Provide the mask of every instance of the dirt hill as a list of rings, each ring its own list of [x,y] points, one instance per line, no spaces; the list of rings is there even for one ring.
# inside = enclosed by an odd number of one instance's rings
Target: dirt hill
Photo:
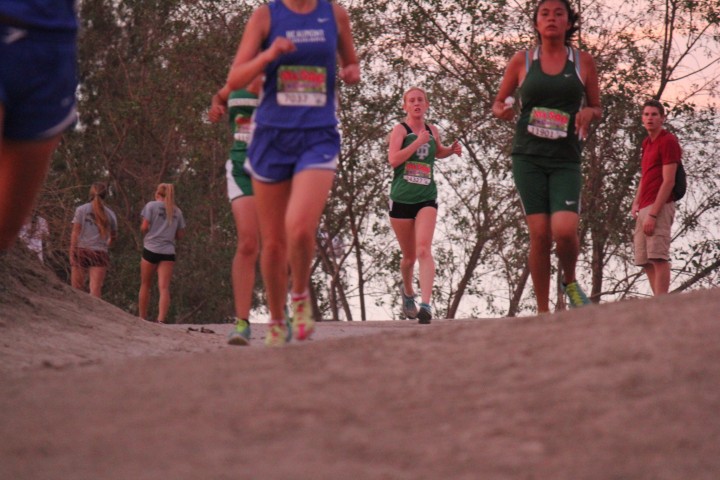
[[[273,350],[262,347],[263,325],[254,325],[253,348],[226,347],[227,325],[204,326],[212,332],[193,331],[189,325],[165,326],[148,323],[62,284],[30,257],[15,250],[0,260],[0,476],[4,479],[245,479],[718,479],[720,471],[720,289],[707,290],[649,300],[620,302],[532,318],[434,321],[429,327],[402,321],[321,324],[313,341]]]

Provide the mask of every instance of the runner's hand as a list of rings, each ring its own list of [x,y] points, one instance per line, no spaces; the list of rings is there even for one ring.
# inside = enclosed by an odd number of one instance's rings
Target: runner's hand
[[[423,129],[417,136],[417,141],[419,142],[418,147],[425,144],[429,142],[430,138],[430,133],[426,130],[428,129]]]
[[[585,140],[588,135],[590,123],[594,117],[594,113],[592,109],[586,107],[582,109],[576,114],[575,123],[575,129],[577,133],[580,140]]]
[[[282,55],[296,51],[296,45],[290,40],[284,37],[277,37],[266,51],[269,52],[271,62],[275,60]]]
[[[458,141],[459,140],[455,140],[451,146],[452,153],[456,154],[457,155],[461,155],[462,150],[461,146]]]
[[[210,122],[215,123],[219,122],[222,119],[226,112],[226,106],[221,104],[217,103],[213,99],[213,103],[210,108],[208,112],[208,118]]]
[[[339,75],[343,82],[349,85],[355,84],[360,81],[360,69],[358,64],[354,63],[344,67],[340,70]]]
[[[492,107],[492,111],[495,116],[500,119],[510,121],[514,119],[515,115],[515,111],[513,107],[509,106],[504,103],[499,101],[495,101]]]

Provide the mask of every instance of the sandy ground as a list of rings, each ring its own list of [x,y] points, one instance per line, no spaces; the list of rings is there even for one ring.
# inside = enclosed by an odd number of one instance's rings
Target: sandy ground
[[[409,322],[321,323],[313,340],[279,349],[263,348],[264,326],[254,324],[253,347],[231,347],[224,344],[229,325],[206,325],[213,333],[190,331],[201,326],[150,324],[57,282],[46,271],[15,253],[0,259],[0,479],[524,479],[720,479],[720,289],[598,306],[541,317],[515,319],[439,320],[426,327]]]

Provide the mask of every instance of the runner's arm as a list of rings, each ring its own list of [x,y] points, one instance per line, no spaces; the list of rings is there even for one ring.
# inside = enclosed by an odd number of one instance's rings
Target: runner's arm
[[[262,44],[269,34],[270,24],[270,14],[268,5],[263,5],[254,12],[247,23],[225,85],[218,92],[219,100],[225,103],[231,91],[246,87],[255,77],[262,74],[266,66],[283,54],[293,52],[296,48],[293,42],[283,37],[276,38],[270,47],[261,51]]]
[[[590,123],[601,118],[602,114],[602,110],[600,98],[598,74],[594,60],[592,56],[585,52],[580,52],[581,71],[584,72],[583,82],[585,86],[586,106],[577,113],[575,121],[575,129],[578,134],[579,138],[584,140],[588,136]]]
[[[390,135],[389,144],[388,159],[391,166],[395,168],[408,160],[418,149],[422,145],[426,143],[429,139],[429,133],[427,130],[423,129],[415,140],[411,144],[404,148],[402,148],[403,141],[407,134],[405,129],[401,124],[397,124],[393,129]]]
[[[461,155],[461,147],[458,141],[456,139],[451,145],[447,146],[442,144],[441,137],[439,131],[435,125],[431,125],[430,127],[433,132],[433,135],[436,141],[437,149],[435,156],[436,158],[441,159],[446,158],[453,154]]]
[[[339,76],[347,85],[359,83],[361,75],[358,58],[355,50],[349,15],[345,9],[336,3],[332,3],[333,9],[336,20],[338,32],[338,51],[340,62],[340,69]]]
[[[525,58],[525,52],[521,51],[516,53],[510,60],[507,67],[504,75],[497,95],[492,106],[492,114],[498,118],[509,121],[513,120],[515,111],[511,108],[507,108],[505,100],[514,93],[525,74],[525,68],[524,64]]]

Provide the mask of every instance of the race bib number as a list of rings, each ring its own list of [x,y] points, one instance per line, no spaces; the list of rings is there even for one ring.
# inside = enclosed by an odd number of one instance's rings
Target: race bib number
[[[409,162],[406,162],[403,179],[409,183],[421,185],[430,185],[432,178],[432,170],[429,164]]]
[[[249,143],[251,135],[251,131],[252,123],[251,118],[239,116],[235,118],[235,126],[234,139],[235,141]]]
[[[560,110],[536,107],[531,111],[528,126],[528,132],[538,137],[549,139],[567,138],[570,119],[569,114]]]
[[[326,81],[327,73],[325,67],[290,65],[285,65],[278,68],[277,103],[282,106],[290,106],[321,107],[326,105],[327,101]]]

